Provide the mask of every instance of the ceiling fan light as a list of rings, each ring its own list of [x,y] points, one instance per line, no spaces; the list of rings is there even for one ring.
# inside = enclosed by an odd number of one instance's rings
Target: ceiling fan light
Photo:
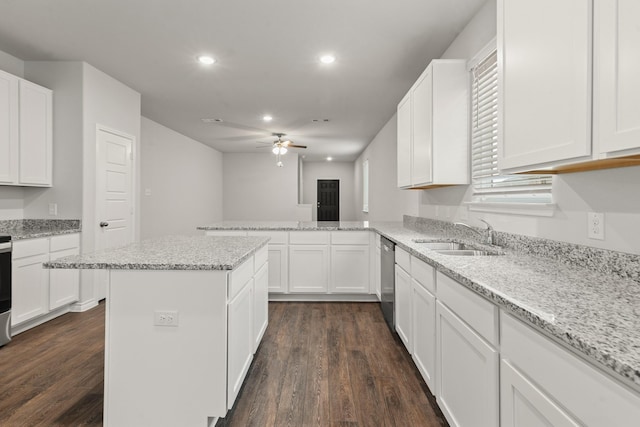
[[[274,146],[272,150],[273,154],[279,154],[280,150],[281,149],[277,146]]]
[[[280,147],[280,154],[286,154],[288,150],[283,146],[284,147]]]

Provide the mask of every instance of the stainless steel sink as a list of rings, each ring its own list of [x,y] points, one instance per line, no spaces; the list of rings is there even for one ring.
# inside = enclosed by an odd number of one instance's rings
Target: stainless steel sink
[[[493,251],[482,250],[464,249],[459,250],[435,250],[435,252],[445,255],[462,256],[490,256],[503,255],[503,252]]]
[[[446,255],[463,256],[487,256],[502,255],[505,253],[498,251],[487,250],[477,246],[459,242],[436,240],[428,240],[414,239],[413,242],[426,249],[432,250],[438,253]]]

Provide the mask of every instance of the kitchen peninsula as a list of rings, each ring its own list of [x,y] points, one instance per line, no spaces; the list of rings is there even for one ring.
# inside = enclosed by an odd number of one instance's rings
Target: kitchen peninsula
[[[124,247],[81,256],[68,257],[44,264],[49,268],[84,269],[109,269],[106,306],[104,425],[204,426],[212,425],[232,407],[267,325],[267,237],[240,237],[170,236],[135,243]]]

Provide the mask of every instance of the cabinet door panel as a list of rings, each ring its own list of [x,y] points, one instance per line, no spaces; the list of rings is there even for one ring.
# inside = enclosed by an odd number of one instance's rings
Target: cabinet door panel
[[[268,275],[269,266],[265,264],[256,274],[254,278],[254,309],[253,313],[254,317],[253,338],[254,340],[253,353],[256,352],[268,325],[268,283],[269,273]]]
[[[413,144],[411,174],[411,185],[422,185],[431,183],[433,181],[432,168],[432,152],[433,138],[432,120],[433,114],[432,107],[433,93],[432,89],[433,81],[432,66],[430,65],[421,76],[412,89],[412,100]]]
[[[549,163],[591,157],[591,32],[592,5],[590,1],[576,0],[556,1],[498,0],[498,68],[499,100],[498,167],[503,170],[522,170],[533,169]],[[540,31],[543,22],[544,31]]]
[[[5,72],[0,71],[0,184],[14,184],[17,182],[18,160],[18,78]]]
[[[410,91],[398,105],[397,112],[397,187],[409,187],[411,183],[412,143],[411,144],[412,132],[411,99]]]
[[[253,356],[254,341],[252,332],[253,330],[253,284],[249,283],[244,287],[228,305],[228,358],[227,401],[228,409],[231,409],[239,392],[246,374],[250,366]]]
[[[50,287],[49,294],[49,309],[52,310],[74,302],[79,300],[79,295],[80,271],[76,269],[51,269],[49,272]],[[75,248],[51,253],[50,258],[52,261],[61,257],[79,254],[79,248]]]
[[[640,114],[638,114],[638,104],[640,100],[640,60],[636,51],[640,45],[640,3],[636,0],[597,0],[595,4],[595,35],[594,114],[596,134],[600,152],[606,154],[624,150],[640,148]]]
[[[517,427],[521,426],[534,427],[578,427],[582,424],[575,420],[555,403],[505,360],[501,360],[501,427]]]
[[[275,245],[269,244],[268,255],[268,263],[269,267],[268,271],[269,283],[269,293],[284,293],[288,292],[288,249],[287,245]]]
[[[328,289],[328,270],[329,254],[327,245],[290,245],[289,252],[290,292],[307,293],[326,293]]]
[[[412,280],[412,305],[413,322],[412,326],[413,332],[413,360],[433,395],[435,388],[436,328],[435,324],[436,318],[436,297],[421,286],[416,280]]]
[[[411,278],[409,274],[399,266],[395,265],[395,300],[394,304],[396,331],[410,354],[412,353],[411,328],[412,320],[411,287]]]
[[[498,425],[498,352],[478,335],[467,325],[438,301],[436,306],[437,362],[436,397],[439,405],[451,426],[466,427],[494,427]]]
[[[12,326],[14,326],[48,312],[49,301],[48,300],[49,278],[49,270],[43,268],[41,264],[49,260],[48,252],[46,255],[40,255],[13,261],[12,272]]]
[[[331,292],[338,293],[369,293],[369,246],[359,245],[340,245],[331,247]]]
[[[51,186],[52,182],[52,92],[47,89],[26,81],[21,80],[19,86],[20,105],[19,128],[20,136],[19,183],[24,185],[45,186]]]

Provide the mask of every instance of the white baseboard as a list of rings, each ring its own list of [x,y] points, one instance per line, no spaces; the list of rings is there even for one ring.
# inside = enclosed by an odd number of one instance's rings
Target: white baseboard
[[[68,313],[70,310],[70,306],[66,305],[41,316],[11,327],[11,335],[14,336],[26,331],[27,330],[42,324],[62,315]]]
[[[97,306],[99,302],[94,299],[90,299],[90,300],[74,303],[76,304],[71,305],[70,310],[72,312],[82,312],[87,311]]]
[[[269,301],[281,301],[304,302],[379,302],[378,297],[374,294],[307,294],[293,293],[287,294],[269,293]]]

